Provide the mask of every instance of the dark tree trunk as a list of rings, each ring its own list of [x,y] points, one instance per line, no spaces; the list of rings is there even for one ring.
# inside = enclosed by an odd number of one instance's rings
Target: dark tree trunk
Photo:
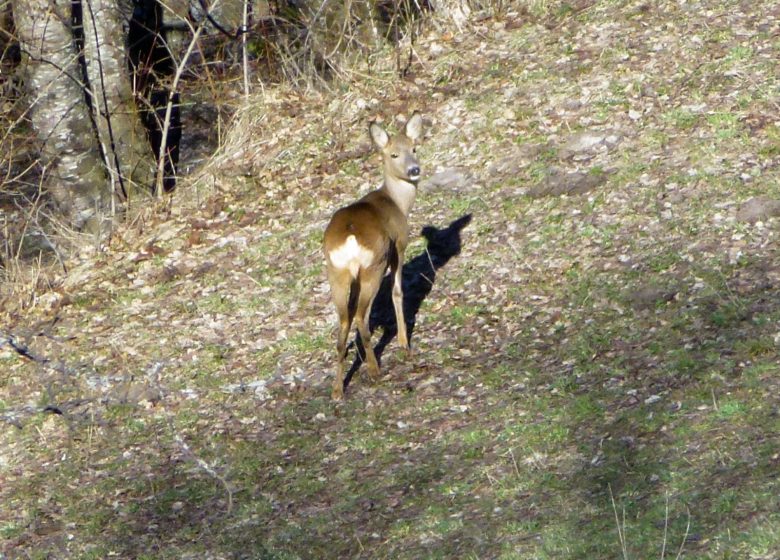
[[[136,97],[143,122],[147,131],[153,153],[158,155],[163,139],[163,122],[170,91],[166,84],[174,74],[176,69],[167,46],[163,9],[158,0],[136,0],[129,24],[127,41],[129,67],[136,86]],[[181,113],[178,93],[174,93],[174,104],[166,144],[166,152],[163,170],[164,176],[162,183],[166,192],[172,191],[175,186],[181,136]]]

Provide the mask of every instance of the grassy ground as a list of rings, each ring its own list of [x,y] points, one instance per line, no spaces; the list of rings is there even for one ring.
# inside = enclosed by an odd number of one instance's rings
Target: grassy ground
[[[176,193],[171,214],[127,226],[107,250],[80,263],[23,311],[7,305],[4,327],[40,361],[23,358],[6,343],[0,352],[0,557],[15,558],[679,558],[764,559],[780,557],[780,407],[777,350],[780,332],[777,220],[745,217],[745,202],[758,196],[780,199],[777,103],[780,11],[773,2],[615,2],[544,5],[481,21],[467,31],[430,32],[419,40],[412,75],[363,77],[331,96],[271,90],[240,114],[233,140],[197,184]],[[378,158],[367,149],[366,120],[417,109],[425,113],[428,134],[420,153],[427,175],[411,218],[415,237],[405,278],[415,323],[409,360],[391,342],[383,352],[384,378],[375,385],[357,372],[341,405],[329,401],[335,329],[318,245],[329,213],[378,181]],[[426,225],[429,245],[417,234]]]

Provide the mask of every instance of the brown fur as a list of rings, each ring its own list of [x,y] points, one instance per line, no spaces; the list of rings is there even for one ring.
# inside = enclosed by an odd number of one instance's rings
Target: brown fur
[[[335,212],[325,232],[323,245],[332,297],[338,314],[339,326],[337,341],[337,368],[332,390],[332,398],[342,399],[345,372],[346,344],[353,319],[363,342],[370,377],[376,379],[379,375],[379,366],[371,344],[368,323],[370,310],[388,266],[393,278],[393,300],[398,328],[398,339],[401,346],[408,351],[409,347],[403,311],[403,297],[401,285],[401,272],[408,239],[408,215],[414,202],[419,174],[419,165],[415,153],[415,145],[422,135],[422,118],[415,112],[405,125],[404,132],[390,137],[378,123],[371,123],[369,128],[372,140],[383,156],[384,183],[379,189],[369,193],[358,201]],[[354,236],[361,251],[361,259],[355,258],[348,264],[333,261],[332,254],[349,245],[349,236]]]

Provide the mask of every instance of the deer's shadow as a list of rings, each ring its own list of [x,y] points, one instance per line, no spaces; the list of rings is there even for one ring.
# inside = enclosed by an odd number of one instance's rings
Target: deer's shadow
[[[407,326],[408,337],[411,345],[413,337],[417,314],[422,303],[429,294],[436,279],[436,272],[461,251],[461,230],[469,224],[472,218],[471,214],[467,214],[450,223],[446,228],[439,229],[432,226],[425,226],[422,230],[422,235],[427,241],[426,249],[403,266],[402,277],[404,319]],[[388,275],[383,280],[370,312],[369,327],[371,334],[381,327],[382,334],[374,349],[377,359],[380,363],[383,352],[390,341],[396,336],[398,331],[392,299],[392,276]],[[345,388],[348,384],[363,362],[362,342],[357,334],[356,339],[359,351],[345,378]]]

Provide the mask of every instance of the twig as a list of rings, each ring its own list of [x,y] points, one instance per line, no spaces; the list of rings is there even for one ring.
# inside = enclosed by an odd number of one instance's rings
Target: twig
[[[667,543],[668,521],[669,515],[669,495],[667,490],[666,494],[665,505],[665,510],[664,527],[662,547],[661,556],[661,560],[664,560],[665,556],[665,552]]]
[[[226,513],[230,515],[233,505],[233,493],[226,480],[222,477],[207,463],[193,452],[189,446],[178,433],[174,433],[174,439],[189,458],[208,474],[220,482],[226,490],[228,499],[227,509]]]
[[[691,517],[689,508],[686,504],[687,516],[688,514],[686,529],[677,554],[674,560],[679,560],[683,552],[684,546],[687,540],[689,532],[691,521]]]
[[[164,170],[167,147],[167,139],[170,127],[171,117],[176,90],[185,68],[188,59],[191,55],[196,45],[203,30],[203,25],[199,24],[194,29],[192,38],[185,53],[180,62],[169,89],[168,98],[164,120],[157,165],[157,175],[155,185],[155,194],[158,198],[162,196],[163,188]],[[220,0],[215,0],[211,7],[211,11],[219,4]]]
[[[227,494],[227,514],[231,513],[233,505],[233,492],[224,477],[220,476],[213,467],[195,453],[177,431],[173,421],[172,417],[169,413],[167,416],[168,423],[175,440],[188,459],[194,463],[210,476],[220,482]],[[160,373],[164,365],[164,362],[154,362],[147,370],[146,374],[149,379],[156,387],[161,397],[167,392],[160,381]]]
[[[434,276],[436,272],[436,268],[433,262],[427,245],[426,244],[425,251],[426,255],[428,259],[429,263],[434,274]],[[425,279],[429,281],[429,283],[433,284],[433,282],[427,278],[426,279],[424,275],[422,275]]]
[[[76,376],[77,372],[71,368],[60,362],[54,362],[48,358],[43,357],[35,353],[26,345],[18,341],[14,335],[0,331],[0,346],[7,344],[19,355],[43,366],[51,370],[66,376]]]
[[[511,458],[514,468],[516,474],[518,478],[521,478],[520,472],[512,449],[510,447],[509,452],[509,454]]]
[[[250,0],[244,0],[243,5],[242,30],[241,36],[242,46],[243,68],[244,90],[244,94],[245,100],[248,100],[250,91],[249,86],[248,52],[247,45],[247,35],[249,14]]]
[[[625,539],[625,526],[621,527],[620,519],[619,519],[618,515],[615,501],[611,486],[612,484],[608,485],[609,493],[614,514],[620,543],[621,544],[622,556],[624,560],[628,560],[628,556]],[[625,516],[625,510],[624,513]]]

